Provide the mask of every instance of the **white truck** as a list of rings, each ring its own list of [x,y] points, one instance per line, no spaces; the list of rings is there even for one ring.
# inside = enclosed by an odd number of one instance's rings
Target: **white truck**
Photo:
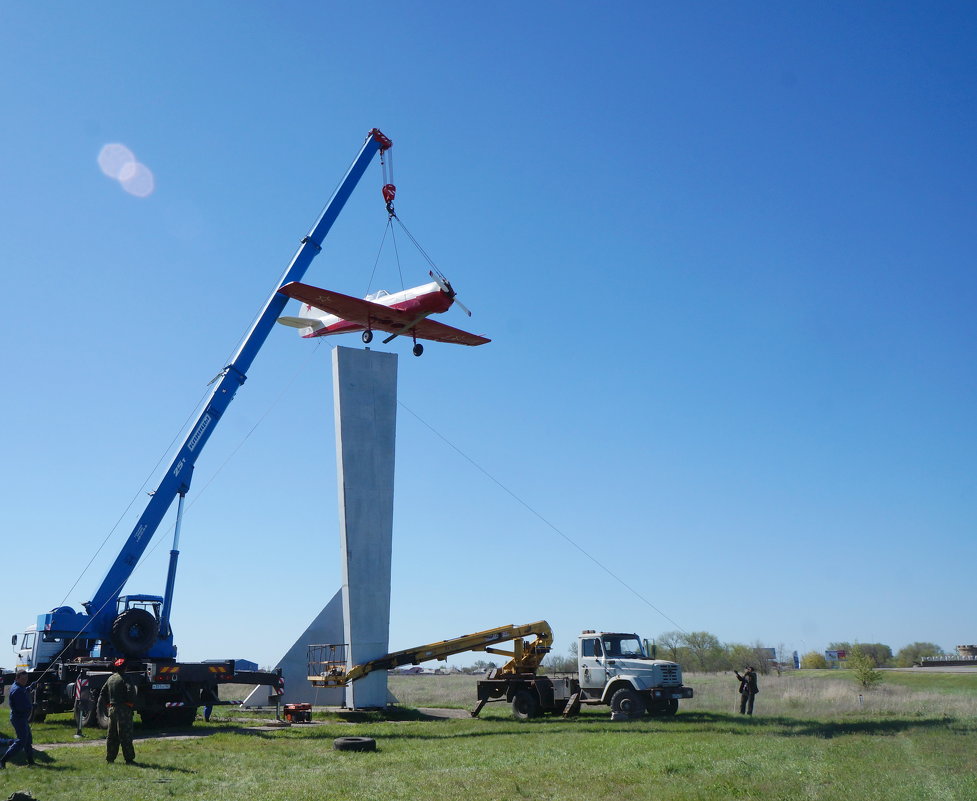
[[[583,704],[610,706],[615,718],[637,718],[643,715],[670,716],[677,712],[679,700],[693,698],[693,688],[683,685],[681,667],[674,662],[652,658],[647,645],[635,634],[586,630],[578,638],[578,676],[546,676],[531,672],[508,671],[504,668],[489,673],[477,686],[478,703],[472,714],[476,716],[487,702],[504,701],[511,704],[513,715],[520,719],[529,719],[545,713],[558,714],[568,717],[577,713]]]

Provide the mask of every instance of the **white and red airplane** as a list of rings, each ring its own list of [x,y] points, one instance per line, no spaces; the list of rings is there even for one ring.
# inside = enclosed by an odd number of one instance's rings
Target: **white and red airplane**
[[[280,324],[300,329],[302,338],[309,338],[361,331],[364,344],[372,341],[374,329],[391,334],[383,342],[388,343],[398,336],[410,336],[414,341],[413,354],[420,357],[424,347],[416,339],[424,339],[473,346],[491,342],[487,338],[427,319],[431,314],[445,312],[455,303],[470,316],[471,312],[457,299],[455,291],[444,277],[431,272],[433,282],[392,294],[381,291],[362,299],[296,282],[284,285],[279,292],[302,303],[298,317],[284,316],[277,319]]]

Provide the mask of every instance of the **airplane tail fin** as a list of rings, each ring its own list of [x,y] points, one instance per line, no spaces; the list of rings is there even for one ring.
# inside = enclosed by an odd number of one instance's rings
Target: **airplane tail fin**
[[[319,310],[305,303],[301,303],[299,307],[299,316],[283,316],[278,318],[277,322],[283,325],[299,329],[300,336],[305,337],[313,336],[326,326],[323,320],[323,313]]]

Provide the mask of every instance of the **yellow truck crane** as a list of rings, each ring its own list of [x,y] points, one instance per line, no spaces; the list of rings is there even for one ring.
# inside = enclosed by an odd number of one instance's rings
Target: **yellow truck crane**
[[[498,671],[513,674],[535,674],[545,656],[550,651],[553,639],[551,628],[545,620],[520,626],[504,626],[395,652],[353,667],[347,667],[346,645],[310,645],[308,679],[314,686],[327,687],[344,686],[376,670],[388,670],[408,664],[416,665],[429,660],[445,660],[448,656],[470,651],[476,651],[511,657],[510,661]],[[512,650],[501,650],[495,646],[512,641]],[[525,637],[535,636],[536,640],[526,643]]]
[[[545,620],[521,626],[504,626],[400,651],[351,667],[347,663],[345,645],[309,645],[309,680],[314,686],[333,687],[344,686],[376,670],[386,670],[470,651],[478,651],[511,657],[506,664],[489,672],[477,685],[477,703],[471,714],[476,717],[487,702],[508,702],[516,719],[528,719],[547,713],[568,717],[577,713],[582,705],[609,705],[616,718],[636,718],[645,714],[667,716],[676,714],[679,699],[693,698],[693,689],[683,685],[681,668],[677,663],[653,658],[647,645],[634,634],[583,631],[578,640],[578,675],[556,676],[537,675],[542,661],[551,648],[553,639],[552,630]],[[498,644],[513,642],[512,650],[498,649]],[[526,642],[531,635],[537,639]]]

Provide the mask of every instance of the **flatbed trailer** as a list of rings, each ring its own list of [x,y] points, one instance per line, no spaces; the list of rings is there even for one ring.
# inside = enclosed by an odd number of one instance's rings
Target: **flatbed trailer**
[[[279,700],[285,691],[280,668],[274,671],[250,671],[236,670],[234,660],[219,662],[178,662],[174,660],[150,660],[133,658],[126,661],[125,678],[136,690],[135,712],[139,714],[144,724],[152,726],[188,726],[193,723],[199,707],[235,704],[220,699],[220,687],[232,684],[269,686],[269,699]],[[108,727],[108,711],[104,704],[98,705],[100,690],[113,671],[112,661],[105,659],[88,659],[71,662],[56,662],[47,670],[28,671],[28,686],[32,687],[34,706],[32,720],[41,723],[49,713],[75,712],[79,726],[93,726]],[[4,697],[6,687],[13,683],[15,672],[0,670],[0,703]]]

